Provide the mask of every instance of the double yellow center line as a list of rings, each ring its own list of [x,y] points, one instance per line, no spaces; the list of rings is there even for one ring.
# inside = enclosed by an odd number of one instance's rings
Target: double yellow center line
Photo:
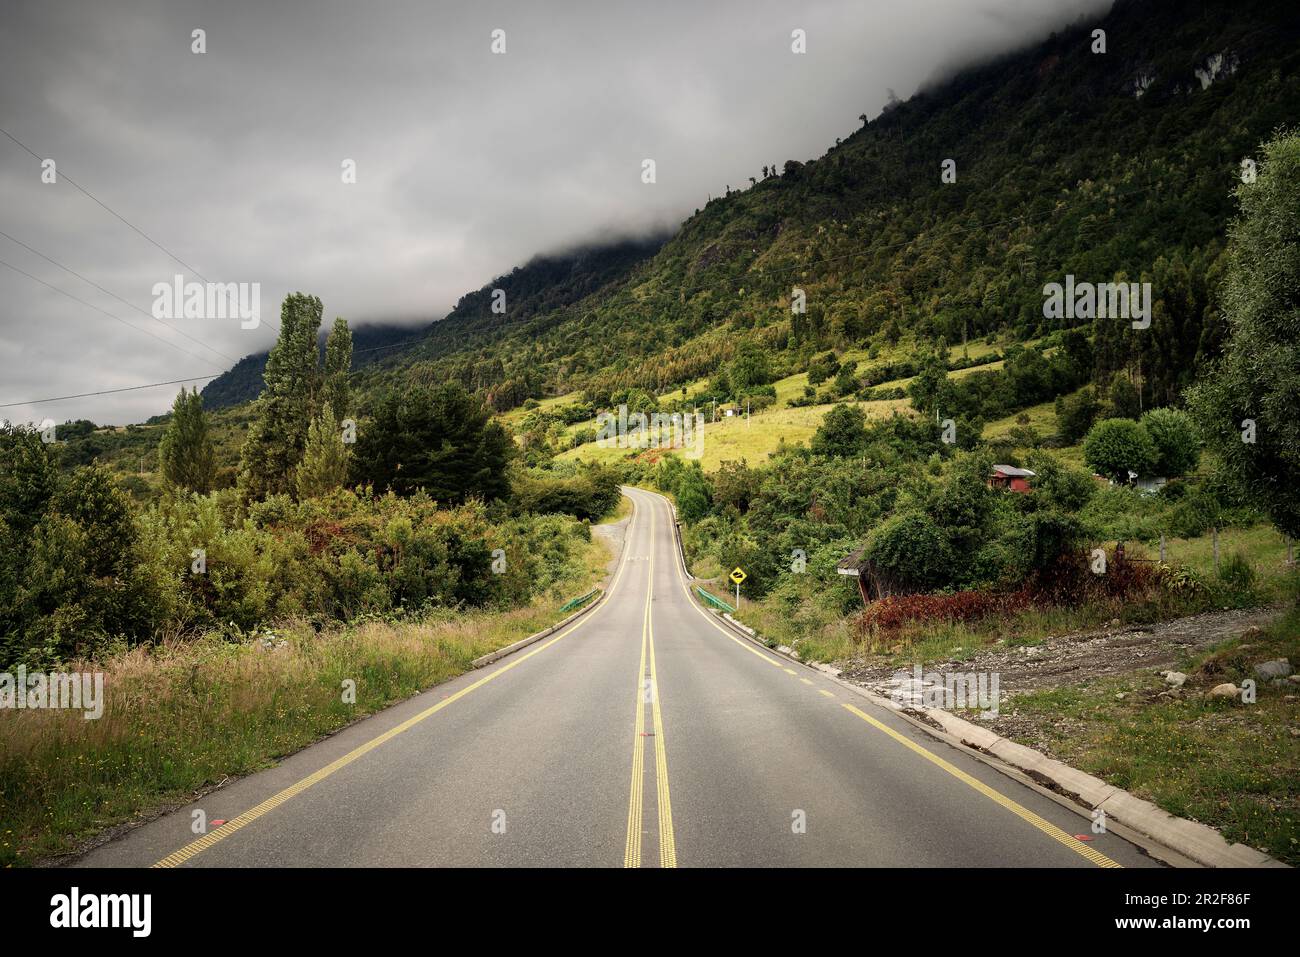
[[[656,785],[660,867],[676,868],[676,853],[667,765],[664,728],[659,698],[652,618],[654,567],[654,547],[653,522],[651,526],[649,566],[635,701],[632,767],[624,867],[639,868],[642,864],[643,808],[646,724],[645,719],[646,704],[650,706],[655,750]],[[648,655],[649,675],[645,674]]]

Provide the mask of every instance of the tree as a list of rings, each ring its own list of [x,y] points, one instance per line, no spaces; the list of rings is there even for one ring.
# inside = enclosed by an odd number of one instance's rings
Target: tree
[[[216,474],[215,448],[209,433],[202,399],[196,387],[191,390],[182,389],[173,403],[171,419],[160,441],[158,453],[160,468],[164,481],[171,488],[205,494],[211,491]]]
[[[341,486],[347,480],[349,467],[349,455],[347,446],[344,442],[341,429],[330,402],[326,402],[321,412],[312,422],[310,426],[302,460],[298,467],[296,475],[296,488],[300,498],[318,497]]]
[[[1101,405],[1093,388],[1088,386],[1071,395],[1058,397],[1055,402],[1055,411],[1058,423],[1058,435],[1067,444],[1075,444],[1084,437],[1101,411]]]
[[[1135,420],[1141,415],[1141,396],[1140,391],[1128,377],[1122,374],[1116,374],[1111,381],[1108,393],[1108,409],[1111,417],[1126,418]]]
[[[947,363],[941,351],[937,349],[927,353],[921,362],[921,367],[917,374],[907,386],[907,392],[914,408],[925,415],[934,415],[944,405],[950,394],[947,376]]]
[[[856,362],[850,359],[841,365],[835,377],[833,385],[835,392],[838,396],[848,396],[856,393],[859,387],[859,380],[855,374]]]
[[[1085,460],[1097,473],[1127,484],[1130,471],[1139,476],[1151,474],[1157,459],[1156,448],[1145,428],[1131,419],[1111,418],[1096,423],[1088,433],[1084,441],[1083,448]]]
[[[253,416],[241,454],[240,493],[245,502],[290,490],[297,465],[301,460],[314,410],[314,402],[319,386],[317,339],[323,308],[320,298],[297,293],[287,296],[282,305],[279,337],[269,353],[264,374],[265,388],[254,405]]]
[[[21,564],[0,561],[0,663],[21,660],[38,665],[95,653],[103,640],[147,634],[151,628],[149,611],[143,602],[149,590],[148,576],[140,574],[136,556],[137,531],[128,497],[117,488],[112,475],[99,464],[77,468],[52,491],[34,525],[22,537],[0,520],[0,541],[22,556]]]
[[[505,469],[514,446],[499,422],[492,421],[486,407],[457,383],[446,383],[434,389],[393,390],[381,398],[372,420],[359,432],[353,459],[353,480],[373,484],[376,490],[408,495],[422,489],[437,501],[457,503],[474,496],[487,500],[505,497],[510,489]]]
[[[684,522],[689,525],[696,523],[707,515],[711,506],[711,491],[708,479],[704,475],[699,462],[691,462],[677,479],[675,494],[678,512]]]
[[[724,461],[720,463],[718,470],[713,474],[713,499],[721,507],[733,506],[741,515],[747,512],[750,504],[759,494],[762,476],[759,470],[748,467],[743,459],[739,462]]]
[[[819,455],[842,457],[856,456],[864,449],[867,439],[864,412],[854,404],[837,404],[826,413],[811,441],[812,452]]]
[[[1035,473],[1033,484],[1035,493],[1031,499],[1043,507],[1054,508],[1066,513],[1075,513],[1083,509],[1096,491],[1096,482],[1089,473],[1083,470],[1065,466],[1050,454],[1044,451],[1037,451],[1029,455],[1026,466]]]
[[[767,352],[755,343],[746,342],[739,347],[729,366],[729,383],[737,398],[741,397],[754,387],[764,385],[772,379]]]
[[[55,446],[42,441],[40,432],[5,422],[0,425],[0,521],[23,536],[38,523],[58,485],[59,471],[54,452]]]
[[[816,386],[837,374],[841,366],[833,351],[814,359],[808,364],[807,374],[809,384]]]
[[[1155,447],[1156,457],[1153,469],[1156,475],[1170,478],[1184,475],[1193,470],[1199,458],[1200,439],[1190,416],[1181,410],[1170,408],[1160,408],[1146,412],[1139,421],[1146,430]]]
[[[1224,354],[1207,379],[1190,391],[1189,406],[1210,449],[1219,457],[1225,478],[1250,502],[1264,511],[1283,534],[1300,538],[1300,415],[1300,311],[1295,294],[1300,285],[1300,133],[1285,133],[1265,145],[1256,181],[1236,189],[1242,212],[1230,231],[1224,300],[1230,337]]]
[[[322,402],[329,405],[339,420],[347,418],[351,411],[351,399],[348,378],[351,366],[353,347],[352,335],[347,322],[341,318],[336,318],[326,342],[325,367]]]
[[[869,537],[864,556],[889,575],[890,579],[908,589],[925,589],[939,587],[947,583],[952,574],[953,553],[945,535],[926,514],[910,511],[893,516],[877,527]]]

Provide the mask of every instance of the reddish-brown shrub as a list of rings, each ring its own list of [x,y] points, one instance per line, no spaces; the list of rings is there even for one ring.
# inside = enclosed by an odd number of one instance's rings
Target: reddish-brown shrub
[[[964,622],[1023,607],[1027,600],[1023,592],[999,593],[972,590],[948,594],[915,594],[890,596],[870,604],[860,616],[857,624],[862,635],[872,631],[895,631],[907,624],[942,622]]]
[[[1063,556],[1050,568],[1035,575],[1017,591],[1000,593],[978,590],[965,591],[949,594],[917,594],[893,595],[871,603],[854,622],[859,637],[865,637],[874,632],[894,633],[906,625],[917,624],[968,622],[996,614],[1014,612],[1033,605],[1043,606],[1054,605],[1074,606],[1099,599],[1131,600],[1160,587],[1160,573],[1153,564],[1108,557],[1106,573],[1100,575],[1092,573],[1090,555],[1076,554]]]

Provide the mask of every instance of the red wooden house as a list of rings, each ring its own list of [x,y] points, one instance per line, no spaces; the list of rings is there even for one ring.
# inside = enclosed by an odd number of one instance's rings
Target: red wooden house
[[[1012,492],[1027,493],[1031,488],[1028,480],[1035,475],[1034,471],[1001,464],[994,464],[988,479],[988,485],[993,488],[1009,488]]]

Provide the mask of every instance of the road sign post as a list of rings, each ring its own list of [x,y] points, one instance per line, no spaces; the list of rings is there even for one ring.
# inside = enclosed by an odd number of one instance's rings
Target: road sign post
[[[736,593],[736,607],[739,611],[740,599],[740,585],[747,576],[743,570],[738,566],[732,570],[729,576],[735,585]]]

